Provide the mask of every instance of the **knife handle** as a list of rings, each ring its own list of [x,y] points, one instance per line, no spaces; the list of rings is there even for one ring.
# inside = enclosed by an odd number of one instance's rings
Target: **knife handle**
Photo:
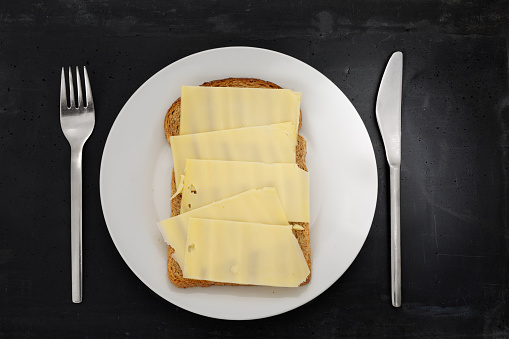
[[[391,223],[391,270],[391,283],[392,305],[395,307],[401,307],[401,263],[400,240],[400,166],[390,166],[390,201]]]

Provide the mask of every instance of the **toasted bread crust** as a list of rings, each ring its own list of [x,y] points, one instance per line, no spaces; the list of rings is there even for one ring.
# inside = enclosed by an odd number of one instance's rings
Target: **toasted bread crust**
[[[174,249],[168,245],[168,255],[167,268],[169,280],[177,287],[181,288],[194,287],[206,287],[214,285],[223,285],[234,286],[239,284],[216,282],[203,280],[189,279],[184,278],[181,268],[172,256]],[[233,87],[256,88],[268,88],[281,89],[281,87],[271,82],[253,78],[228,78],[203,83],[201,86],[216,87]],[[169,145],[171,136],[175,136],[180,134],[180,114],[181,100],[179,97],[167,111],[164,121],[164,132]],[[297,239],[303,253],[308,266],[311,272],[311,250],[310,246],[309,223],[298,223],[289,221],[292,224],[297,224],[302,226],[305,230],[293,230],[293,233]],[[305,160],[307,152],[306,140],[299,134],[296,150],[296,163],[302,169],[307,171]],[[180,214],[182,195],[178,194],[171,202],[171,216],[175,216]],[[174,171],[172,171],[171,188],[172,195],[176,192],[177,188]],[[311,273],[301,285],[309,283],[311,277]],[[302,114],[298,125],[300,130],[302,120]]]

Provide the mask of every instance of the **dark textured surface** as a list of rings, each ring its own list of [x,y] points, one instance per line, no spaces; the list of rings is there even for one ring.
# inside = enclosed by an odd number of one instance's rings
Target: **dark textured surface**
[[[84,1],[77,0],[53,2],[4,1],[0,7],[0,237],[0,337],[173,337],[290,336],[321,337],[371,335],[431,337],[509,336],[509,221],[509,134],[509,116],[507,36],[509,11],[507,1],[313,1],[247,1],[241,4],[236,1]],[[195,315],[168,303],[150,291],[129,269],[118,253],[108,233],[101,211],[98,180],[102,150],[115,117],[131,94],[156,71],[182,57],[205,49],[242,44],[284,52],[313,66],[337,84],[358,110],[372,139],[379,171],[379,196],[372,228],[360,254],[341,279],[319,297],[296,310],[272,318],[245,322],[220,321]],[[84,150],[84,302],[80,305],[71,304],[69,238],[69,147],[60,129],[58,113],[59,79],[61,65],[89,65],[97,112],[95,129]],[[405,54],[401,199],[403,291],[403,307],[395,310],[390,304],[388,227],[388,168],[374,113],[375,98],[382,73],[391,52],[401,49]]]

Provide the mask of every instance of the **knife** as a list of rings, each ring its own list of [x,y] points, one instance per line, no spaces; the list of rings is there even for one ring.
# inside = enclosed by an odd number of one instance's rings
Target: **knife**
[[[390,167],[390,192],[391,234],[390,238],[391,248],[391,283],[392,305],[395,307],[401,307],[401,264],[400,241],[400,175],[401,153],[401,110],[402,88],[403,58],[402,52],[398,52],[393,53],[387,65],[382,78],[378,93],[376,105],[376,117],[385,147],[387,159]]]

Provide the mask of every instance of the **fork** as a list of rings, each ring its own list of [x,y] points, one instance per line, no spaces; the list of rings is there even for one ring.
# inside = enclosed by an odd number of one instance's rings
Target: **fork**
[[[77,101],[77,107],[75,101],[73,79],[71,68],[69,68],[69,105],[67,99],[67,93],[64,69],[62,67],[61,80],[60,105],[60,120],[62,130],[70,145],[71,151],[71,171],[70,175],[71,187],[71,251],[72,285],[72,299],[73,303],[82,303],[82,191],[82,152],[84,144],[91,134],[95,123],[95,112],[91,89],[87,72],[86,67],[83,67],[86,104],[84,104],[80,76],[78,67],[76,67]]]

